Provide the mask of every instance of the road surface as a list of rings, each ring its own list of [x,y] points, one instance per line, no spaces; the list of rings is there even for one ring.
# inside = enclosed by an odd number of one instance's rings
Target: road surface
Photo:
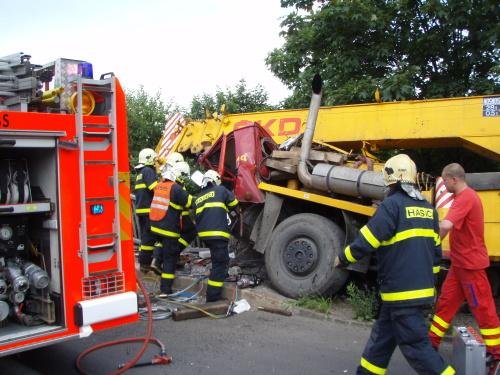
[[[260,311],[250,311],[225,319],[216,320],[205,318],[175,322],[170,319],[154,321],[154,333],[166,346],[167,354],[173,357],[172,364],[140,367],[129,370],[126,374],[213,375],[237,374],[242,375],[269,374],[298,375],[353,374],[370,331],[369,327],[318,319],[296,315],[287,317]],[[135,324],[97,333],[85,339],[71,341],[0,359],[0,374],[12,375],[57,374],[78,374],[73,363],[80,352],[97,343],[128,337],[143,336],[146,330],[146,323],[142,321]],[[81,364],[91,375],[108,374],[114,371],[117,365],[133,357],[139,345],[127,344],[122,346],[106,349],[90,354]],[[414,374],[397,349],[388,370],[388,374]],[[151,358],[157,351],[153,345],[142,359]],[[442,348],[445,358],[449,358],[449,344],[445,343]],[[15,369],[21,363],[25,368]]]

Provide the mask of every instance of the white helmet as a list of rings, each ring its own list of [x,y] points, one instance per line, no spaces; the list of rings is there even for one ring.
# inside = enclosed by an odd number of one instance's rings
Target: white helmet
[[[221,178],[219,174],[219,173],[214,170],[209,170],[204,173],[204,174],[202,182],[202,187],[206,187],[208,183],[212,183],[216,185],[220,185],[221,183]]]
[[[166,164],[171,166],[179,162],[184,162],[184,158],[183,155],[177,152],[172,152],[174,153],[169,154],[166,159]]]
[[[183,161],[180,161],[175,164],[174,168],[179,177],[184,176],[189,176],[190,174],[190,167],[188,163]]]
[[[184,176],[189,176],[190,172],[190,168],[188,164],[188,163],[181,161],[183,162],[179,162],[174,165],[170,165],[166,164],[162,170],[161,174],[163,178],[170,180],[175,182],[179,177]]]
[[[134,168],[138,169],[143,167],[146,165],[154,165],[155,161],[157,157],[157,154],[153,149],[149,148],[144,148],[146,149],[142,149],[139,153],[138,160],[139,164]]]
[[[384,166],[383,171],[383,175],[384,181],[387,186],[394,184],[398,182],[405,183],[416,184],[417,171],[416,166],[412,159],[408,155],[404,154],[399,154],[387,160]]]

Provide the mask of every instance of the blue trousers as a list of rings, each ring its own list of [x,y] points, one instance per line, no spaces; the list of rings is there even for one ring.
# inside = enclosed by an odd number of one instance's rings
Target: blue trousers
[[[160,283],[160,289],[162,293],[166,293],[168,294],[172,293],[172,287],[175,277],[175,272],[176,266],[181,250],[180,245],[177,238],[163,237],[162,242],[162,275]],[[170,275],[169,278],[162,277],[165,275]]]
[[[150,266],[152,260],[155,240],[155,236],[151,233],[150,228],[150,221],[148,215],[137,215],[139,224],[140,231],[141,243],[139,250],[139,254],[138,261],[140,265]]]
[[[357,370],[357,374],[376,374],[385,373],[394,350],[398,346],[411,367],[419,374],[440,374],[448,367],[438,353],[432,347],[427,334],[428,328],[421,306],[407,307],[397,307],[382,303],[379,316],[372,329],[370,337],[365,347],[360,364]]]
[[[229,263],[228,240],[224,238],[216,239],[204,240],[205,244],[209,247],[211,255],[212,267],[207,285],[206,298],[207,302],[217,301],[221,298],[223,283],[227,275]]]

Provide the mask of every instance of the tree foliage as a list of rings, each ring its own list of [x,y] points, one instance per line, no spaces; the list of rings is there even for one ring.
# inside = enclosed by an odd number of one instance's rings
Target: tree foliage
[[[307,106],[310,98],[310,83],[314,74],[319,71],[324,81],[324,104],[329,105],[372,101],[375,88],[379,87],[384,101],[500,93],[498,33],[499,18],[498,3],[493,0],[281,0],[281,7],[294,9],[282,22],[282,35],[285,39],[284,45],[270,52],[265,62],[273,73],[285,83],[294,92],[285,102],[285,106],[293,108]]]
[[[171,104],[164,104],[160,97],[160,93],[156,93],[155,95],[151,95],[144,91],[142,85],[138,90],[128,90],[126,94],[127,104],[127,115],[129,134],[129,152],[131,155],[132,164],[134,164],[141,149],[146,148],[155,148],[161,137],[167,115],[171,107]]]
[[[214,97],[205,93],[200,96],[194,96],[191,103],[191,108],[189,114],[190,118],[198,119],[205,118],[207,112],[209,113],[220,112],[222,105],[225,105],[225,113],[241,113],[268,110],[273,108],[268,102],[268,94],[260,84],[253,88],[248,88],[246,82],[243,78],[232,90],[228,88],[224,91],[218,88]]]

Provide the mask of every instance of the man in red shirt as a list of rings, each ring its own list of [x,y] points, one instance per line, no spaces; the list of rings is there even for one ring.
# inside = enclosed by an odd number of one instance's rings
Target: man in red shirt
[[[455,195],[452,205],[445,219],[440,222],[440,235],[443,239],[450,231],[450,254],[451,266],[442,287],[429,333],[432,345],[437,349],[443,337],[450,326],[453,318],[465,299],[480,328],[480,332],[487,348],[493,359],[492,367],[497,367],[500,359],[500,324],[490,286],[485,270],[489,265],[489,260],[484,240],[484,225],[483,208],[479,197],[475,191],[466,184],[464,168],[459,164],[453,163],[444,167],[441,176],[448,191]]]

